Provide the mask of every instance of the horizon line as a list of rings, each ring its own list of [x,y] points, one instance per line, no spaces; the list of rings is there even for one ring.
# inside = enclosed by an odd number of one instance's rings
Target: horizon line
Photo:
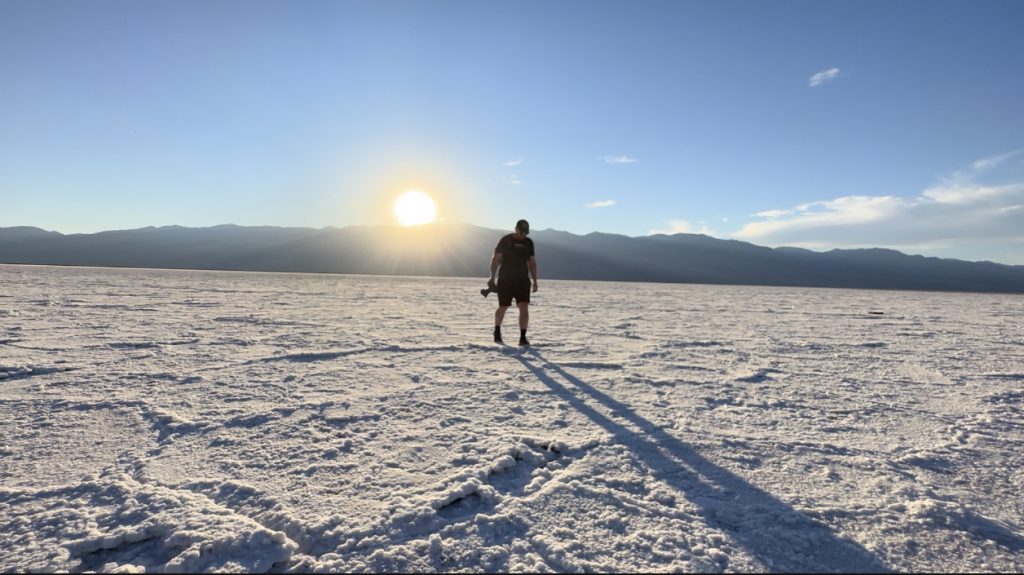
[[[134,228],[111,229],[92,232],[78,232],[66,233],[30,225],[0,226],[0,230],[24,228],[38,230],[50,234],[57,234],[63,237],[74,236],[85,236],[109,233],[166,229],[205,230],[219,228],[245,228],[252,229],[267,228],[318,231],[343,230],[351,228],[369,228],[403,230],[414,230],[434,227],[455,226],[470,227],[499,232],[503,230],[461,221],[447,222],[433,222],[412,226],[403,226],[399,224],[351,224],[343,226],[330,225],[321,227],[272,225],[268,224],[250,225],[226,223],[203,226],[192,226],[177,224],[151,225]],[[631,240],[662,237],[671,238],[680,236],[695,237],[702,237],[724,242],[734,242],[776,251],[781,249],[798,250],[819,254],[834,252],[878,250],[895,252],[909,257],[973,263],[986,263],[1014,268],[1024,268],[1024,264],[1003,263],[988,259],[970,260],[952,257],[933,256],[916,253],[909,253],[896,248],[876,246],[843,248],[835,247],[819,250],[790,245],[768,246],[734,238],[724,238],[702,233],[682,232],[667,234],[662,232],[635,236],[597,230],[585,233],[578,233],[552,228],[541,228],[533,232],[548,232],[561,233],[583,238],[596,234],[621,237]]]

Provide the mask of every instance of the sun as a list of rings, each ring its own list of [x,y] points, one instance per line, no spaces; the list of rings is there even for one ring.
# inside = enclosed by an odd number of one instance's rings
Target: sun
[[[417,190],[412,190],[402,193],[395,202],[393,209],[395,217],[402,226],[413,226],[431,223],[436,220],[436,205],[432,198],[425,193]]]

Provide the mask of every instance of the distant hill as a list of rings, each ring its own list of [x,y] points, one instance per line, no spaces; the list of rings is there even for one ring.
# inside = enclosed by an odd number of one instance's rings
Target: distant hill
[[[206,228],[165,227],[66,235],[30,227],[0,228],[0,263],[298,272],[486,277],[492,248],[505,232],[463,224],[436,224],[409,228],[374,226],[314,229],[225,225]],[[964,291],[1024,293],[1024,267],[907,255],[887,249],[833,250],[825,253],[793,248],[769,248],[733,240],[721,240],[702,235],[683,234],[636,237],[599,233],[582,236],[554,230],[538,230],[530,235],[536,242],[541,279],[563,279]]]

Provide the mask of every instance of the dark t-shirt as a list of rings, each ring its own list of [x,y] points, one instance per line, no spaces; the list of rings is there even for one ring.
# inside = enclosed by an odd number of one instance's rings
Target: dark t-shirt
[[[494,251],[502,255],[499,280],[503,282],[529,281],[529,273],[528,262],[530,257],[535,255],[533,241],[529,238],[515,239],[514,234],[508,234],[500,239]]]

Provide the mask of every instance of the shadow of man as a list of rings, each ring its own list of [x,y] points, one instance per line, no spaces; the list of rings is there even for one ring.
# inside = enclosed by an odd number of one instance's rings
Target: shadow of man
[[[685,443],[636,413],[631,408],[580,380],[557,365],[547,360],[535,350],[514,357],[555,393],[631,449],[648,464],[656,478],[666,482],[699,508],[699,512],[709,525],[722,530],[772,572],[892,572],[884,563],[856,542],[841,538],[828,527],[802,514],[791,506],[732,472],[711,462]],[[575,391],[560,383],[550,374],[555,374],[591,401],[595,401],[628,421],[639,431],[615,422],[590,405]]]

